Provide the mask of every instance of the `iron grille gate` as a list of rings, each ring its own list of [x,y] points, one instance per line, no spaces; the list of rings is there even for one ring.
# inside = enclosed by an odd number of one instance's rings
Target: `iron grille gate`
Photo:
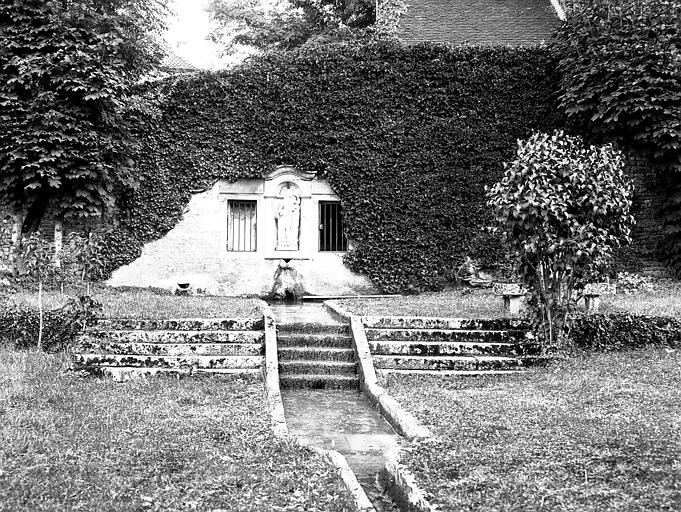
[[[319,201],[319,206],[319,251],[331,251],[336,252],[343,251],[347,251],[347,239],[344,232],[342,220],[340,202]]]
[[[256,208],[257,202],[246,200],[228,200],[228,226],[227,247],[228,251],[241,252],[251,252],[256,251]]]

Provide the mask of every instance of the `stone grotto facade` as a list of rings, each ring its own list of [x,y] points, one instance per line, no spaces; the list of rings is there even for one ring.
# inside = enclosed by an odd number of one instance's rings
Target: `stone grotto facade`
[[[368,277],[352,273],[343,263],[343,255],[351,246],[344,233],[339,199],[326,181],[288,166],[280,166],[262,179],[244,179],[234,182],[220,180],[209,190],[193,196],[180,222],[163,238],[145,245],[141,257],[130,264],[117,269],[107,283],[113,286],[159,287],[179,292],[216,294],[272,296],[284,299],[297,299],[307,295],[325,296],[376,293]]]

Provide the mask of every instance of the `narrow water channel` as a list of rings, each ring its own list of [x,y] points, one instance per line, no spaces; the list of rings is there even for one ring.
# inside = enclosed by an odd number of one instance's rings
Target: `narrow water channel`
[[[282,391],[282,395],[287,423],[290,433],[297,437],[303,444],[325,449],[333,449],[343,454],[378,512],[400,511],[383,492],[378,485],[377,475],[385,466],[385,453],[398,447],[399,437],[392,428],[375,410],[365,397],[356,391],[336,390],[309,390],[291,389]]]

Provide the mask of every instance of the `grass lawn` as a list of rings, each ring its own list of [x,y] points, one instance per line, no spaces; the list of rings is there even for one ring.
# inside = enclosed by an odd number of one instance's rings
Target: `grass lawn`
[[[346,299],[337,301],[343,309],[358,315],[395,316],[458,317],[467,317],[486,318],[507,316],[503,310],[501,297],[495,296],[490,289],[455,289],[450,291],[427,293],[416,295],[389,297],[377,299]],[[622,312],[632,314],[681,317],[681,282],[661,281],[656,283],[654,290],[640,290],[631,294],[617,294],[602,297],[601,313]]]
[[[456,289],[451,291],[441,292],[432,292],[415,295],[397,296],[373,299],[345,299],[336,301],[343,309],[357,315],[396,316],[456,317],[476,317],[481,318],[506,316],[503,307],[501,298],[493,295],[490,289]]]
[[[171,510],[224,511],[333,511],[354,510],[338,475],[315,453],[290,442],[276,441],[269,431],[269,418],[262,401],[262,384],[242,381],[153,379],[123,384],[64,374],[65,356],[13,351],[0,348],[0,511],[167,511]]]
[[[385,384],[392,395],[436,433],[438,440],[416,445],[403,453],[402,460],[417,476],[417,482],[442,511],[518,511],[553,510],[591,511],[681,511],[681,353],[650,349],[645,351],[590,354],[514,376],[459,379],[418,376],[389,377]]]
[[[231,318],[240,317],[258,318],[262,316],[258,299],[233,297],[209,296],[185,296],[161,295],[145,289],[118,290],[114,288],[98,287],[92,291],[92,296],[103,305],[104,316],[116,318],[144,318],[153,319],[168,318],[223,317]],[[50,291],[45,294],[43,306],[47,309],[55,309],[63,306],[69,296],[56,292]],[[37,293],[27,292],[21,292],[12,295],[10,300],[16,303],[37,308]],[[75,292],[70,296],[76,296]]]

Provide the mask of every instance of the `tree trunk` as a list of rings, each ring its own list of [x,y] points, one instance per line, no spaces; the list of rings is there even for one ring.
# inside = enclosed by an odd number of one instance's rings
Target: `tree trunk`
[[[39,313],[39,325],[38,342],[37,346],[39,351],[42,350],[43,322],[42,294],[43,290],[42,279],[39,279],[38,301]]]
[[[63,224],[62,220],[58,219],[55,223],[54,230],[54,263],[56,267],[61,267],[61,254],[63,246]]]
[[[19,269],[17,263],[19,252],[21,244],[21,217],[19,213],[15,213],[13,221],[11,237],[10,262],[12,272],[17,273]]]
[[[38,231],[40,224],[46,213],[50,197],[49,192],[42,190],[28,209],[22,226],[22,233],[33,233]]]

